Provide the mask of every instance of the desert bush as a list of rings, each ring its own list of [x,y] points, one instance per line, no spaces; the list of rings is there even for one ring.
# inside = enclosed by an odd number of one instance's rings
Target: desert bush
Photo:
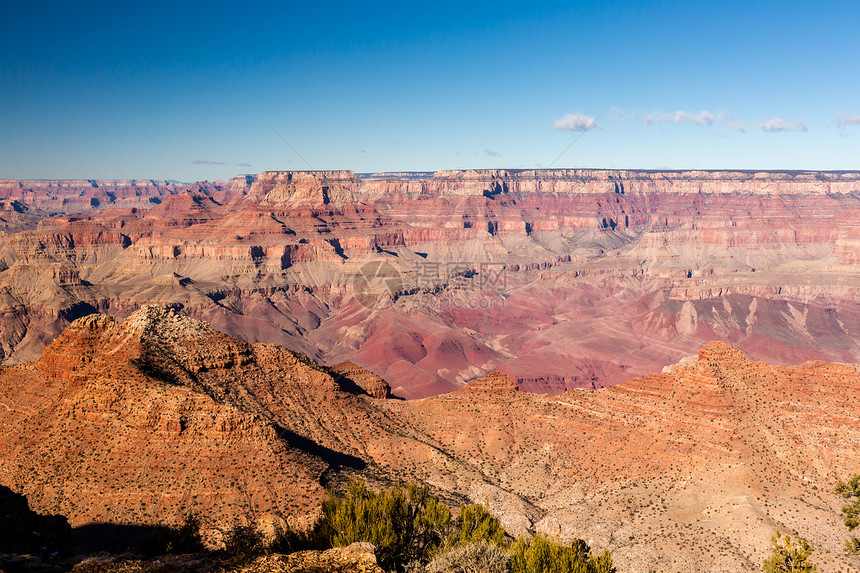
[[[569,545],[563,545],[543,535],[537,535],[529,540],[522,538],[518,539],[511,549],[511,556],[510,569],[512,573],[616,573],[609,552],[605,550],[598,554],[592,553],[588,545],[583,540],[577,540]]]
[[[299,551],[325,549],[331,546],[324,546],[321,542],[318,526],[308,530],[299,530],[293,529],[288,526],[277,526],[273,540],[269,546],[269,550],[274,553],[288,554]]]
[[[788,536],[782,536],[777,532],[771,540],[772,550],[771,556],[764,561],[763,568],[764,573],[817,573],[817,567],[808,560],[812,550],[806,541]]]
[[[256,556],[262,553],[267,549],[264,538],[262,534],[254,523],[247,525],[236,524],[227,531],[224,537],[224,548],[227,553],[232,556],[242,558],[248,558]]]
[[[500,522],[483,505],[466,505],[459,508],[455,518],[443,503],[430,494],[426,486],[410,485],[405,489],[397,487],[377,492],[368,489],[364,482],[351,481],[344,496],[331,492],[323,502],[323,517],[318,526],[314,538],[319,548],[347,545],[356,541],[370,542],[375,546],[378,564],[385,570],[408,573],[615,573],[609,552],[593,553],[584,541],[579,540],[569,545],[562,545],[544,536],[519,540],[511,546],[506,533]],[[308,542],[299,538],[297,544]]]
[[[327,546],[343,546],[358,541],[371,542],[376,548],[376,555],[380,566],[388,570],[402,571],[406,564],[412,561],[426,561],[430,554],[442,541],[451,520],[450,512],[444,504],[429,494],[429,487],[411,484],[407,488],[393,487],[386,491],[375,492],[368,489],[364,482],[351,481],[343,497],[331,492],[322,504],[323,516],[319,529],[321,539]]]
[[[478,543],[468,543],[443,553],[438,556],[429,563],[424,570],[428,573],[508,573],[511,557],[506,551],[497,545],[492,545],[485,542]]]
[[[460,507],[455,523],[456,531],[446,541],[446,546],[453,547],[481,543],[498,546],[503,545],[506,533],[500,522],[490,514],[487,508],[483,505],[471,504]]]
[[[205,549],[201,533],[201,521],[198,515],[194,513],[188,513],[185,517],[182,524],[174,530],[174,536],[167,542],[166,552],[170,554],[185,554],[201,552]]]
[[[851,532],[860,525],[860,474],[855,474],[846,482],[839,481],[834,491],[837,494],[850,501],[842,509],[844,523]],[[845,551],[850,554],[856,555],[860,555],[860,538],[852,535],[846,542],[845,547]]]

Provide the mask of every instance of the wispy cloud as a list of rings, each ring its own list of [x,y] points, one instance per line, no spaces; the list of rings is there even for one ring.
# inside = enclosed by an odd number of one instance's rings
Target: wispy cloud
[[[691,123],[701,126],[707,126],[714,123],[715,117],[713,113],[706,111],[702,111],[697,114],[678,110],[673,113],[663,113],[655,112],[646,115],[644,119],[646,125],[661,123]]]
[[[491,157],[500,157],[501,155],[502,154],[494,150],[482,146],[481,149],[483,153]]]
[[[760,122],[757,127],[763,131],[769,133],[787,131],[806,132],[807,130],[805,119],[801,119],[793,123],[790,123],[780,118],[777,117],[767,121]]]
[[[749,128],[743,122],[736,120],[733,116],[730,111],[726,109],[722,109],[717,113],[716,120],[719,123],[727,126],[736,131],[745,132]]]
[[[851,125],[860,125],[860,115],[856,114],[851,114],[840,112],[835,115],[833,120],[835,125],[841,129]]]
[[[716,124],[724,125],[735,131],[744,132],[758,130],[768,133],[788,131],[799,132],[806,132],[807,128],[805,118],[791,123],[778,117],[755,124],[748,124],[735,118],[728,109],[721,109],[716,114],[706,110],[696,113],[677,111],[673,113],[653,112],[644,116],[644,124],[651,125],[666,123],[689,123],[700,126],[710,126]],[[855,116],[858,124],[860,122],[860,116]],[[846,121],[852,116],[848,116],[842,120]]]
[[[568,114],[561,118],[557,119],[553,122],[553,128],[557,130],[573,131],[576,132],[578,131],[583,132],[595,128],[602,130],[605,129],[597,123],[594,117],[585,115],[578,112],[575,114]]]
[[[625,111],[615,106],[610,106],[609,110],[609,116],[613,121],[624,122],[635,117],[637,112],[633,111]]]
[[[227,166],[250,167],[252,164],[244,162],[234,163],[219,161],[214,161],[198,159],[199,160],[194,160],[190,163],[197,165],[214,165]]]
[[[714,111],[705,110],[694,112],[680,110],[673,112],[654,111],[649,113],[638,111],[625,111],[611,105],[607,110],[610,121],[625,122],[635,117],[642,118],[645,125],[654,126],[662,124],[690,124],[702,127],[722,125],[734,131],[743,133],[759,131],[766,133],[791,132],[808,132],[805,118],[790,122],[778,117],[752,124],[735,118],[727,108]],[[594,127],[603,130],[602,126],[598,124],[595,118],[579,113],[566,115],[554,121],[553,125],[554,129],[585,132]],[[860,125],[860,115],[855,114],[839,113],[834,116],[833,123],[841,129],[851,125]],[[721,133],[716,135],[727,137],[729,133]]]

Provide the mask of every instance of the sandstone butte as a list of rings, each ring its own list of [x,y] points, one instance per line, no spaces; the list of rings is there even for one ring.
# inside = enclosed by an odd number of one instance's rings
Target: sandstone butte
[[[121,322],[99,313],[77,319],[47,347],[37,361],[0,369],[0,483],[27,497],[34,511],[65,515],[74,527],[99,522],[122,524],[174,524],[189,510],[198,511],[214,524],[246,518],[312,520],[325,487],[357,475],[377,485],[421,479],[450,499],[486,503],[511,532],[541,531],[563,539],[582,538],[595,548],[609,547],[620,571],[758,571],[774,530],[801,536],[811,543],[822,572],[859,570],[840,550],[846,534],[832,486],[860,466],[860,366],[812,361],[793,366],[772,366],[749,358],[724,342],[712,342],[665,371],[600,389],[572,389],[553,397],[519,390],[507,375],[496,371],[451,393],[415,400],[386,399],[387,385],[356,365],[341,365],[336,372],[277,345],[245,343],[170,309],[147,305]]]
[[[571,388],[605,386],[660,370],[713,340],[726,341],[756,359],[784,365],[811,359],[860,363],[860,172],[623,171],[593,170],[480,170],[409,174],[357,174],[347,171],[303,172],[275,171],[189,185],[157,180],[0,181],[0,357],[7,365],[37,359],[44,347],[74,319],[97,311],[122,319],[145,304],[167,304],[246,341],[275,343],[303,352],[321,364],[353,362],[392,382],[395,396],[414,398],[452,391],[494,369],[506,373],[523,389],[555,394]]]

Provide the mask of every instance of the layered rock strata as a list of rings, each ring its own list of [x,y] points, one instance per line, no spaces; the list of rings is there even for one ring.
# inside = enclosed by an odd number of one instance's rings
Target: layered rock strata
[[[661,369],[716,338],[776,364],[805,360],[860,361],[860,270],[860,174],[853,172],[628,171],[584,170],[477,170],[359,177],[349,171],[275,172],[186,186],[163,182],[3,182],[0,247],[0,352],[7,364],[30,360],[74,318],[97,311],[123,318],[146,303],[168,304],[246,340],[283,344],[329,365],[351,360],[390,381],[394,395],[411,398],[454,390],[494,369],[502,370],[527,390],[557,393],[569,388],[605,386]]]

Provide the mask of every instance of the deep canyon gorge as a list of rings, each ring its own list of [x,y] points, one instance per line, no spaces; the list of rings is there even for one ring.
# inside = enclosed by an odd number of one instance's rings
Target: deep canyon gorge
[[[569,388],[607,386],[660,370],[715,339],[728,342],[756,358],[780,365],[816,358],[840,362],[860,362],[860,307],[857,302],[860,249],[860,174],[853,172],[804,172],[544,170],[521,171],[479,170],[408,174],[355,174],[348,171],[263,173],[189,185],[156,180],[0,181],[3,234],[0,238],[0,354],[7,365],[33,359],[72,319],[97,311],[123,318],[146,303],[168,304],[246,341],[278,343],[328,365],[350,360],[387,379],[398,397],[413,398],[454,390],[496,368],[506,373],[523,389],[554,394]]]

